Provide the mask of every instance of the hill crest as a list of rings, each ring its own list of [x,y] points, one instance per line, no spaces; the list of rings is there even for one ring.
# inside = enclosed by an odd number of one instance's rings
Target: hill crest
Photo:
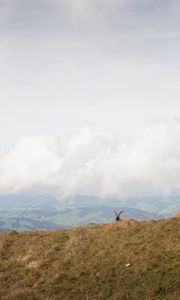
[[[174,300],[178,299],[180,288],[179,276],[180,272],[180,218],[174,217],[170,219],[146,221],[125,220],[115,223],[83,226],[54,231],[26,232],[21,233],[13,232],[9,234],[1,233],[0,241],[0,298],[5,300],[26,299],[93,299],[144,299],[148,300],[153,299]]]

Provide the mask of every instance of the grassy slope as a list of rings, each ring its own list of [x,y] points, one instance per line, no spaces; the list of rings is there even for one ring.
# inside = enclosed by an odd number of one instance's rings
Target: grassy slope
[[[154,221],[122,221],[118,223],[79,227],[71,229],[45,232],[31,232],[16,234],[15,232],[8,235],[0,233],[0,299],[27,299],[69,299],[94,299],[133,299],[142,300],[154,299],[172,300],[179,299],[180,291],[180,243],[180,218],[176,217],[168,220]],[[128,268],[124,265],[128,263],[132,264]]]

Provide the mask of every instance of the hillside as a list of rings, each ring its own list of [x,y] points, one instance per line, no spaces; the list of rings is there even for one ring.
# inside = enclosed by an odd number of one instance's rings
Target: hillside
[[[14,194],[0,195],[0,230],[4,230],[8,231],[15,230],[21,231],[28,230],[45,230],[62,228],[77,225],[82,225],[92,223],[100,223],[111,222],[114,217],[114,210],[120,211],[124,210],[123,218],[128,219],[156,219],[169,217],[173,215],[176,211],[180,210],[179,192],[177,194],[172,194],[170,198],[166,199],[162,199],[158,197],[144,198],[139,199],[135,198],[129,199],[103,198],[92,196],[76,195],[63,199],[59,199],[54,195],[48,193],[28,192]]]
[[[127,219],[131,218],[136,219],[146,219],[159,218],[156,214],[143,211],[139,209],[124,207],[94,206],[96,207],[89,207],[67,208],[61,210],[55,209],[45,209],[43,210],[37,209],[6,211],[0,211],[0,229],[7,231],[16,230],[20,231],[29,230],[42,230],[57,229],[76,225],[80,225],[96,223],[103,223],[108,222],[113,220],[114,216],[114,210],[119,211],[124,210],[123,218]]]
[[[7,300],[35,299],[40,300],[60,299],[64,300],[77,299],[87,300],[104,299],[131,299],[174,300],[179,299],[180,291],[180,219],[178,215],[168,220],[150,221],[125,220],[118,223],[114,223],[89,226],[84,226],[61,230],[40,232],[26,232],[22,233],[12,232],[10,234],[0,233],[0,299]]]

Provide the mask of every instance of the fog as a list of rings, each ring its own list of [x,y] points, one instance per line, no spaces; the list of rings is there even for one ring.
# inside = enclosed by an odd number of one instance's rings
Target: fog
[[[65,141],[61,141],[60,138],[51,135],[28,137],[22,139],[12,148],[5,152],[1,152],[0,159],[0,193],[11,193],[35,189],[45,189],[63,196],[78,194],[91,195],[97,195],[102,197],[114,196],[118,197],[151,195],[169,193],[176,188],[180,188],[180,123],[177,121],[169,122],[164,120],[152,124],[143,130],[139,131],[130,143],[121,143],[117,134],[113,136],[101,130],[98,130],[89,126],[84,127],[75,135]]]

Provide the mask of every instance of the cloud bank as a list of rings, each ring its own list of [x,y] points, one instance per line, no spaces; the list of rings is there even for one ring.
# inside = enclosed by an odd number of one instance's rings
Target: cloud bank
[[[1,152],[0,157],[0,193],[6,193],[24,191],[39,188],[45,188],[55,192],[62,196],[66,196],[81,193],[101,196],[105,197],[112,196],[120,197],[133,196],[150,195],[167,193],[176,188],[180,188],[180,123],[162,121],[153,124],[137,134],[133,142],[129,144],[120,143],[117,137],[113,137],[102,131],[94,129],[88,126],[82,128],[79,133],[73,136],[67,141],[61,142],[59,138],[49,135],[33,137],[28,137],[21,139],[15,147],[5,152]]]

